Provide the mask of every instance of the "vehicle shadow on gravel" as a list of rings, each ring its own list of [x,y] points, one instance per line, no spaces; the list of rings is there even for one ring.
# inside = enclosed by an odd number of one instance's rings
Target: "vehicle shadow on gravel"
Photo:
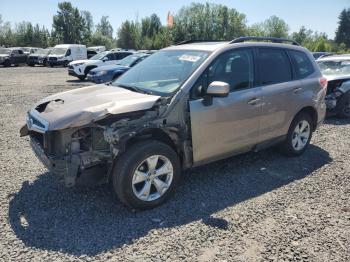
[[[324,122],[325,124],[334,125],[349,125],[350,123],[350,118],[346,119],[338,118],[334,117],[331,117],[327,118]]]
[[[228,222],[224,219],[215,219],[215,213],[223,209],[274,190],[297,180],[304,178],[323,166],[332,161],[328,153],[319,147],[311,145],[304,155],[298,158],[286,158],[272,150],[248,154],[224,160],[185,172],[182,182],[173,198],[163,205],[155,209],[141,212],[132,212],[120,204],[109,186],[105,186],[94,188],[65,188],[58,178],[49,173],[42,174],[32,183],[24,182],[18,193],[9,196],[9,221],[16,236],[28,246],[44,250],[50,250],[75,255],[94,255],[129,244],[148,234],[152,229],[171,228],[187,224],[194,221],[201,221],[208,226],[220,228],[224,230],[228,227]]]

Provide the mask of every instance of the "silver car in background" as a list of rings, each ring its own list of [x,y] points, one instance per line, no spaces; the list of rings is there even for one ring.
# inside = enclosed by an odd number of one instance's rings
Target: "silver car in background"
[[[99,183],[112,182],[115,191],[120,200],[129,207],[140,209],[152,208],[162,203],[172,195],[179,181],[182,170],[253,150],[257,151],[276,145],[288,156],[299,156],[307,149],[314,131],[324,119],[326,110],[325,100],[327,81],[322,75],[311,53],[293,41],[273,38],[249,38],[237,38],[230,42],[187,42],[161,50],[141,62],[110,84],[91,86],[53,95],[40,101],[28,112],[27,123],[21,130],[21,136],[30,135],[32,148],[39,158],[53,173],[64,177],[67,186],[73,186],[88,177],[94,177]]]

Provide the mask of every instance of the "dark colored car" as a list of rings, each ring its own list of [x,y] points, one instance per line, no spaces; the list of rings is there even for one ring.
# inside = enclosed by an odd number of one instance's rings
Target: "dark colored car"
[[[51,52],[52,48],[48,48],[44,49],[40,49],[38,50],[34,53],[29,55],[27,60],[27,64],[30,66],[35,66],[36,64],[46,66],[47,64],[47,60],[48,56]]]
[[[109,82],[117,78],[131,68],[149,56],[150,56],[150,54],[142,53],[136,53],[136,54],[128,56],[125,58],[121,60],[116,64],[115,65],[101,66],[91,70],[88,74],[87,76],[88,80],[93,82],[96,83],[102,83]]]
[[[20,48],[2,48],[4,49],[0,49],[0,65],[2,65],[6,67],[8,67],[12,65],[17,65],[26,63],[27,57],[24,53]]]

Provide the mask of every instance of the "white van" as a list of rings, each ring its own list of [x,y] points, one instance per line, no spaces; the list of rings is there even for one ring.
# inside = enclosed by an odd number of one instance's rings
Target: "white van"
[[[56,65],[61,65],[66,66],[72,61],[78,60],[87,59],[87,50],[85,45],[69,44],[62,44],[60,45],[56,45],[53,49],[48,57],[48,65],[52,67]]]

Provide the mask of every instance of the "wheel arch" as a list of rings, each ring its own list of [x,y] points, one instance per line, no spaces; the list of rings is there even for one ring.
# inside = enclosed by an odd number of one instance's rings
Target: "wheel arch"
[[[87,66],[84,70],[84,74],[86,74],[91,70],[98,67],[97,65],[89,65],[91,66]]]
[[[303,108],[295,115],[295,117],[294,118],[300,114],[303,113],[305,113],[311,116],[312,121],[312,125],[313,131],[315,131],[318,123],[318,116],[317,111],[314,107],[310,106],[308,106]]]

